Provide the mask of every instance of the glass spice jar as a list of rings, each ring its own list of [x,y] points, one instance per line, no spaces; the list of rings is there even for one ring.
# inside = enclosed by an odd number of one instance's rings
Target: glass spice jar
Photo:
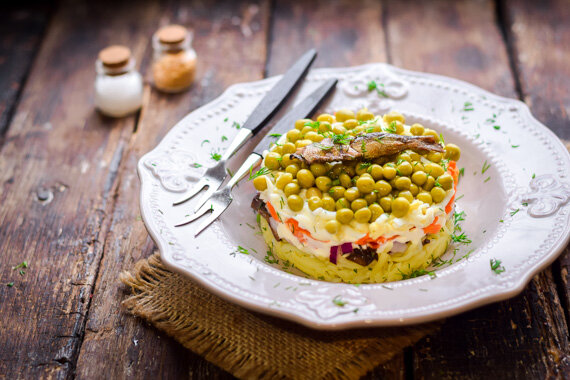
[[[152,67],[153,81],[156,88],[162,91],[172,93],[180,92],[190,87],[195,77],[197,57],[196,53],[191,45],[192,41],[192,33],[182,26],[178,25],[171,25],[160,28],[152,37],[153,52],[153,60]]]
[[[113,117],[121,117],[135,112],[142,106],[143,96],[143,82],[142,77],[135,67],[135,59],[132,58],[130,49],[124,46],[118,45],[114,45],[101,50],[96,62],[95,97],[94,102],[97,109],[104,114]]]

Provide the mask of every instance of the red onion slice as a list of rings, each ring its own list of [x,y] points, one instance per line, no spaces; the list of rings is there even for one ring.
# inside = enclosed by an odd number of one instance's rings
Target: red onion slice
[[[330,250],[330,254],[329,258],[330,262],[336,265],[337,264],[338,250],[339,246],[331,246]]]
[[[341,246],[342,254],[351,253],[353,250],[352,243],[348,242],[347,243],[343,243]]]

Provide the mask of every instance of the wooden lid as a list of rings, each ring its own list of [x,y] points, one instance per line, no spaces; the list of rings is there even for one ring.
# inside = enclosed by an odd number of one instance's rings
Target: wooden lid
[[[107,67],[115,68],[123,66],[128,63],[131,56],[131,52],[129,48],[121,45],[113,45],[104,49],[99,52],[99,58],[103,65]]]
[[[159,29],[157,32],[157,36],[160,42],[166,44],[176,44],[182,42],[187,36],[188,32],[186,28],[180,25],[169,25]]]

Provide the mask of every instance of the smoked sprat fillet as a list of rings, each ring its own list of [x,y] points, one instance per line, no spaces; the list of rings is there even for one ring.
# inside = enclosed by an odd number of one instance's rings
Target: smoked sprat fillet
[[[432,135],[418,136],[409,136],[393,134],[381,132],[363,134],[343,143],[335,143],[333,139],[329,138],[324,139],[320,142],[314,143],[298,149],[293,156],[309,164],[342,161],[349,161],[361,159],[371,160],[380,157],[393,155],[409,149],[421,154],[424,154],[432,151],[439,152],[445,151]]]

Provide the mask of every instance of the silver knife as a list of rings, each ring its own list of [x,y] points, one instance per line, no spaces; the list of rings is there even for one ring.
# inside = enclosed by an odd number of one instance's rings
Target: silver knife
[[[317,55],[316,50],[312,49],[304,54],[283,76],[272,88],[258,104],[251,114],[240,129],[238,133],[220,159],[213,167],[208,168],[198,183],[193,186],[180,200],[174,202],[174,206],[182,204],[195,196],[206,187],[209,187],[195,207],[194,212],[207,201],[207,200],[220,186],[224,181],[227,174],[225,166],[227,160],[250,138],[256,134],[264,127],[266,122],[278,111],[307,72]]]
[[[200,225],[196,231],[194,237],[200,233],[223,213],[232,202],[231,190],[242,178],[262,161],[264,151],[266,151],[273,140],[270,135],[278,133],[283,134],[290,130],[296,120],[305,118],[313,113],[322,101],[331,93],[337,82],[337,79],[330,79],[313,92],[298,105],[286,114],[257,145],[228,183],[223,187],[212,194],[209,201],[202,206],[198,211],[175,226],[178,227],[191,223],[210,211],[211,215]]]

